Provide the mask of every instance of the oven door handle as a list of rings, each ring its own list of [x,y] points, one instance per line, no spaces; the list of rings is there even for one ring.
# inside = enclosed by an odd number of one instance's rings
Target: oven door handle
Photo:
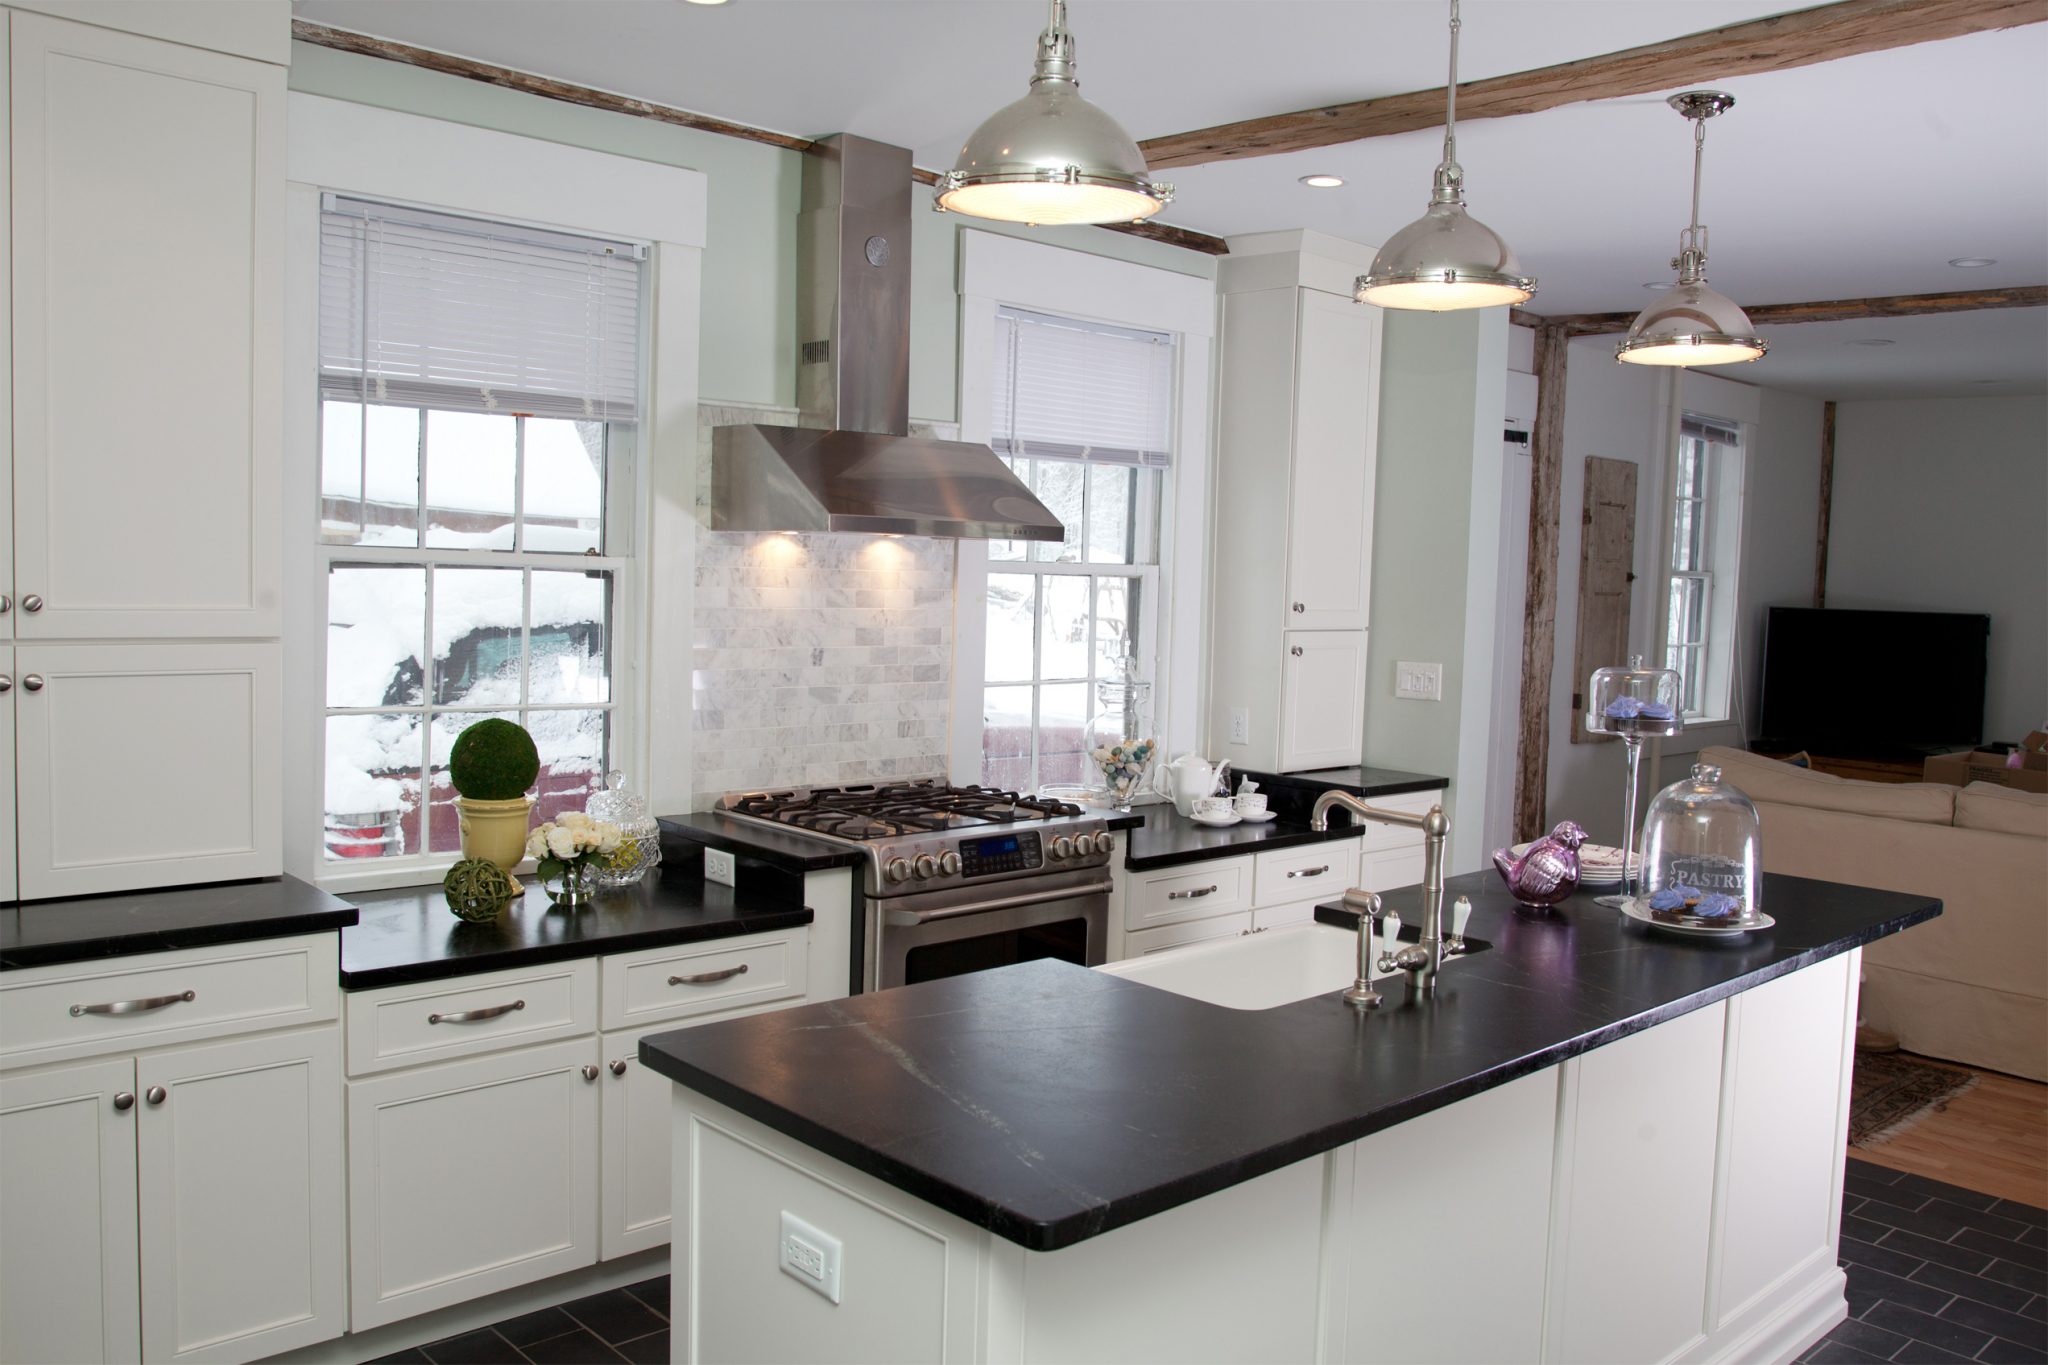
[[[980,901],[966,905],[916,911],[885,909],[882,922],[889,927],[907,927],[921,925],[963,916],[1109,893],[1113,882],[1104,882]]]

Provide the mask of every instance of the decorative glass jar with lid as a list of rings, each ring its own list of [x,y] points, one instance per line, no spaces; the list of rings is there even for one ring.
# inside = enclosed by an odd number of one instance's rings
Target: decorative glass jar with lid
[[[1097,683],[1097,709],[1086,730],[1091,790],[1103,804],[1129,812],[1134,796],[1142,789],[1157,754],[1157,739],[1152,727],[1150,683],[1136,679],[1136,661],[1128,656],[1120,662],[1118,678]]]
[[[603,886],[620,887],[636,883],[662,861],[659,824],[648,811],[645,799],[626,788],[623,772],[614,770],[608,774],[607,789],[591,796],[585,811],[593,819],[610,821],[619,827],[623,836],[617,850],[597,868],[596,877]]]
[[[1627,667],[1606,667],[1596,670],[1588,683],[1585,728],[1591,734],[1616,736],[1623,740],[1626,765],[1622,894],[1597,898],[1597,903],[1618,909],[1629,904],[1635,893],[1639,873],[1635,837],[1641,744],[1644,737],[1669,737],[1683,729],[1680,674],[1670,669],[1645,668],[1642,656],[1633,655]]]
[[[1723,782],[1719,768],[1705,763],[1695,765],[1688,777],[1662,790],[1649,805],[1644,832],[1645,907],[1652,916],[1705,927],[1735,929],[1757,924],[1760,908],[1760,820],[1754,804],[1743,792]]]

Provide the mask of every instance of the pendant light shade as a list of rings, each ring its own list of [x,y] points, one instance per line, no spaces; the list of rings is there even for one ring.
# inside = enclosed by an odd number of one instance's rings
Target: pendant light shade
[[[934,208],[984,218],[1037,225],[1090,224],[1145,220],[1172,201],[1173,186],[1149,178],[1144,158],[1133,139],[1109,115],[1079,94],[1073,37],[1066,27],[1065,0],[1052,0],[1048,27],[1040,36],[1029,93],[993,114],[967,139],[953,169],[938,177]]]
[[[1639,314],[1615,352],[1619,361],[1630,364],[1693,367],[1749,362],[1761,358],[1769,349],[1738,304],[1706,284],[1707,229],[1699,223],[1699,201],[1705,120],[1731,108],[1735,98],[1723,92],[1702,90],[1673,95],[1667,103],[1694,123],[1695,160],[1692,222],[1681,238],[1681,253],[1674,263],[1679,272],[1678,283]]]
[[[1500,236],[1468,214],[1463,197],[1463,172],[1456,159],[1455,106],[1457,82],[1457,48],[1460,24],[1458,0],[1452,0],[1450,16],[1450,59],[1443,159],[1435,171],[1432,200],[1424,216],[1395,233],[1378,252],[1369,272],[1356,280],[1355,297],[1359,302],[1400,309],[1440,311],[1519,304],[1534,295],[1537,281],[1524,275],[1514,253]]]

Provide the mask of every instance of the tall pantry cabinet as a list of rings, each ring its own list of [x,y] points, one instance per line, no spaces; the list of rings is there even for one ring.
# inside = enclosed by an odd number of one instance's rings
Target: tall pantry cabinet
[[[288,7],[279,3],[63,6],[28,0],[0,10],[5,32],[4,193],[8,231],[6,360],[10,376],[0,508],[0,898],[36,899],[276,874],[280,871],[280,561],[282,225]]]
[[[1218,271],[1221,302],[1214,642],[1207,749],[1238,766],[1293,771],[1355,765],[1362,762],[1382,316],[1351,298],[1352,281],[1369,266],[1375,249],[1309,231],[1234,237]]]

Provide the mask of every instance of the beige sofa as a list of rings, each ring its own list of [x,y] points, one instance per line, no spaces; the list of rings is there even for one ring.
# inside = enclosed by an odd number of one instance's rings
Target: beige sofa
[[[1980,782],[1961,788],[1931,784],[1891,784],[1846,780],[1728,748],[1708,747],[1699,758],[1720,765],[1725,779],[1755,800],[1762,819],[1764,868],[1768,871],[1935,896],[1944,902],[1943,916],[1870,945],[1864,954],[1863,1023],[1896,1036],[1907,1051],[2048,1081],[2048,797]]]

